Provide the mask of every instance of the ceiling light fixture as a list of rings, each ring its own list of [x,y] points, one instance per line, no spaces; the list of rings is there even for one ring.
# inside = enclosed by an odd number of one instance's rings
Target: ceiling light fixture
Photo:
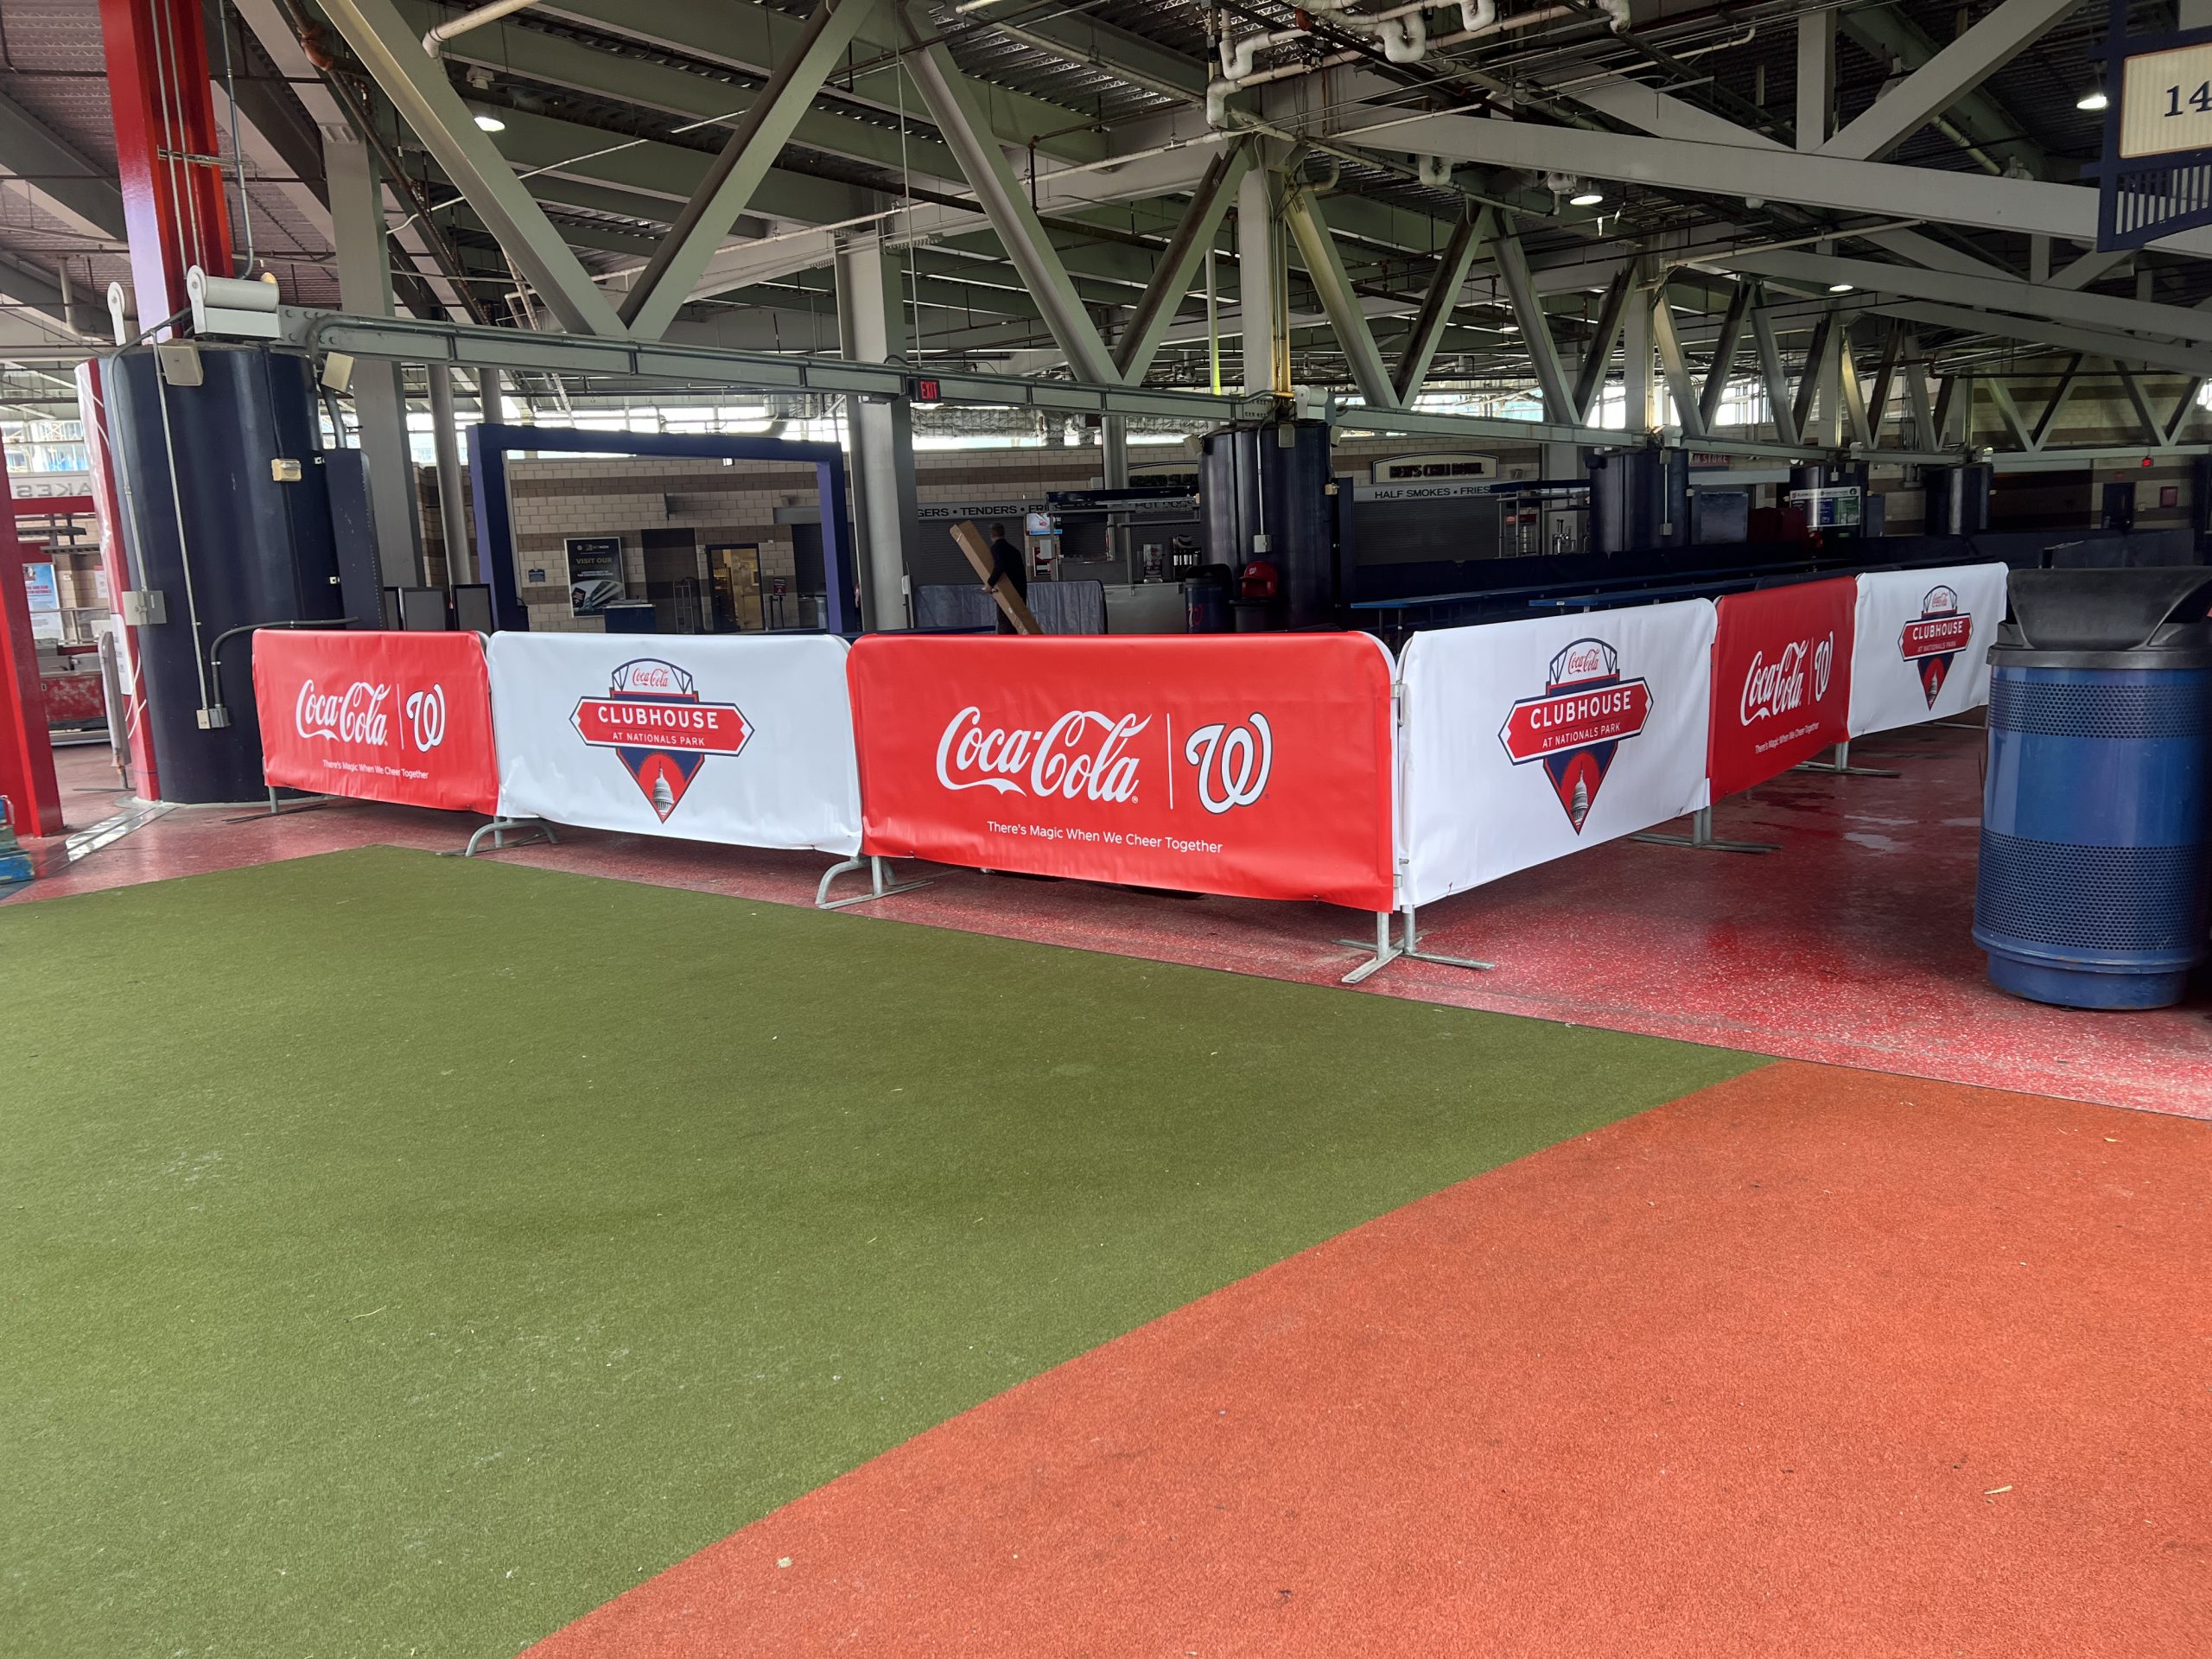
[[[472,113],[474,124],[487,134],[505,130],[505,124],[497,114],[483,110],[477,110]]]
[[[1586,190],[1569,198],[1570,205],[1580,207],[1594,207],[1601,204],[1605,199],[1602,193],[1592,190]]]
[[[2108,107],[2109,100],[2107,94],[2100,87],[2092,91],[2077,100],[2075,107],[2081,111],[2088,112],[2101,112]]]
[[[1840,282],[1829,285],[1828,291],[1834,294],[1840,294],[1853,291],[1853,285],[1848,283]]]

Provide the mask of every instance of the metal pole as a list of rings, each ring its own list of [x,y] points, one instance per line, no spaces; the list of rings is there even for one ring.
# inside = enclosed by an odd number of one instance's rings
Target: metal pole
[[[468,514],[465,501],[459,435],[454,406],[451,369],[442,364],[427,365],[438,478],[439,508],[446,554],[446,586],[449,593],[455,585],[474,580],[468,542]]]

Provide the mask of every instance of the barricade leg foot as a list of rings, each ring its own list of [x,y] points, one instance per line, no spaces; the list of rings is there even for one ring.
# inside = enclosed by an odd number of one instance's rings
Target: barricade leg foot
[[[1832,751],[1833,758],[1830,761],[1807,761],[1802,763],[1795,769],[1839,775],[1893,778],[1901,777],[1901,773],[1896,770],[1856,766],[1849,763],[1849,744],[1848,741],[1834,745]]]
[[[1415,908],[1408,905],[1403,912],[1403,936],[1402,955],[1410,959],[1472,970],[1491,970],[1497,966],[1493,962],[1446,956],[1421,950]]]
[[[505,836],[507,832],[521,832],[521,843],[531,839],[542,839],[549,844],[557,844],[557,836],[550,824],[540,820],[514,820],[495,817],[473,832],[459,855],[470,858],[478,855],[480,842],[487,834],[493,837],[493,850],[504,850],[506,844]]]
[[[1694,849],[1745,854],[1764,854],[1780,850],[1778,844],[1719,839],[1712,835],[1712,810],[1708,806],[1692,814],[1693,830],[1689,837],[1649,831],[1637,834],[1631,839],[1653,844],[1683,847]]]
[[[914,880],[901,883],[889,881],[890,862],[887,858],[872,855],[865,859],[857,857],[840,861],[826,871],[817,887],[817,907],[826,910],[849,907],[927,886],[927,880]],[[871,887],[868,892],[834,901],[827,897],[836,877],[842,874],[861,870],[864,867],[870,871]]]
[[[1390,912],[1376,912],[1376,936],[1373,944],[1374,955],[1341,978],[1340,983],[1351,986],[1360,983],[1402,954],[1402,949],[1390,937]],[[1343,939],[1340,943],[1362,950],[1369,948],[1365,941]]]

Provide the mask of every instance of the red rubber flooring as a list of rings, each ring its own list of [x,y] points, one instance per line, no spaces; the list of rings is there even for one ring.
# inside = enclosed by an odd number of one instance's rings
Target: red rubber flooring
[[[2212,1128],[2192,1122],[1803,1065],[1779,1065],[1554,1148],[1345,1234],[1059,1368],[857,1470],[632,1592],[531,1650],[534,1659],[813,1654],[1090,1655],[1887,1656],[2159,1659],[2212,1650]]]
[[[1497,963],[1489,974],[1401,961],[1368,982],[1370,991],[1989,1086],[2212,1117],[2212,974],[2180,1007],[2139,1014],[2084,1014],[2022,1001],[1992,989],[1971,936],[1983,740],[1978,731],[1927,726],[1856,744],[1854,762],[1897,767],[1896,779],[1792,773],[1720,805],[1720,835],[1780,842],[1778,854],[1752,857],[1617,841],[1444,902],[1421,914],[1429,949]],[[1314,982],[1334,981],[1357,958],[1331,942],[1372,924],[1339,909],[1222,899],[1185,899],[1077,883],[1033,881],[941,870],[927,887],[871,907],[873,913],[938,925]],[[457,849],[474,818],[348,802],[238,823],[242,808],[179,810],[32,887],[33,898],[377,842]],[[788,903],[809,903],[829,858],[575,831],[559,848],[524,847],[499,855],[535,864]],[[116,808],[104,750],[65,751],[64,788],[74,826],[88,825]]]

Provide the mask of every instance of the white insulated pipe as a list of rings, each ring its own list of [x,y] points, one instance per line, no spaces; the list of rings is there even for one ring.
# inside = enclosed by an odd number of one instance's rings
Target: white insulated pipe
[[[425,53],[435,58],[440,56],[445,41],[534,5],[539,0],[493,0],[486,3],[430,28],[421,38]]]

